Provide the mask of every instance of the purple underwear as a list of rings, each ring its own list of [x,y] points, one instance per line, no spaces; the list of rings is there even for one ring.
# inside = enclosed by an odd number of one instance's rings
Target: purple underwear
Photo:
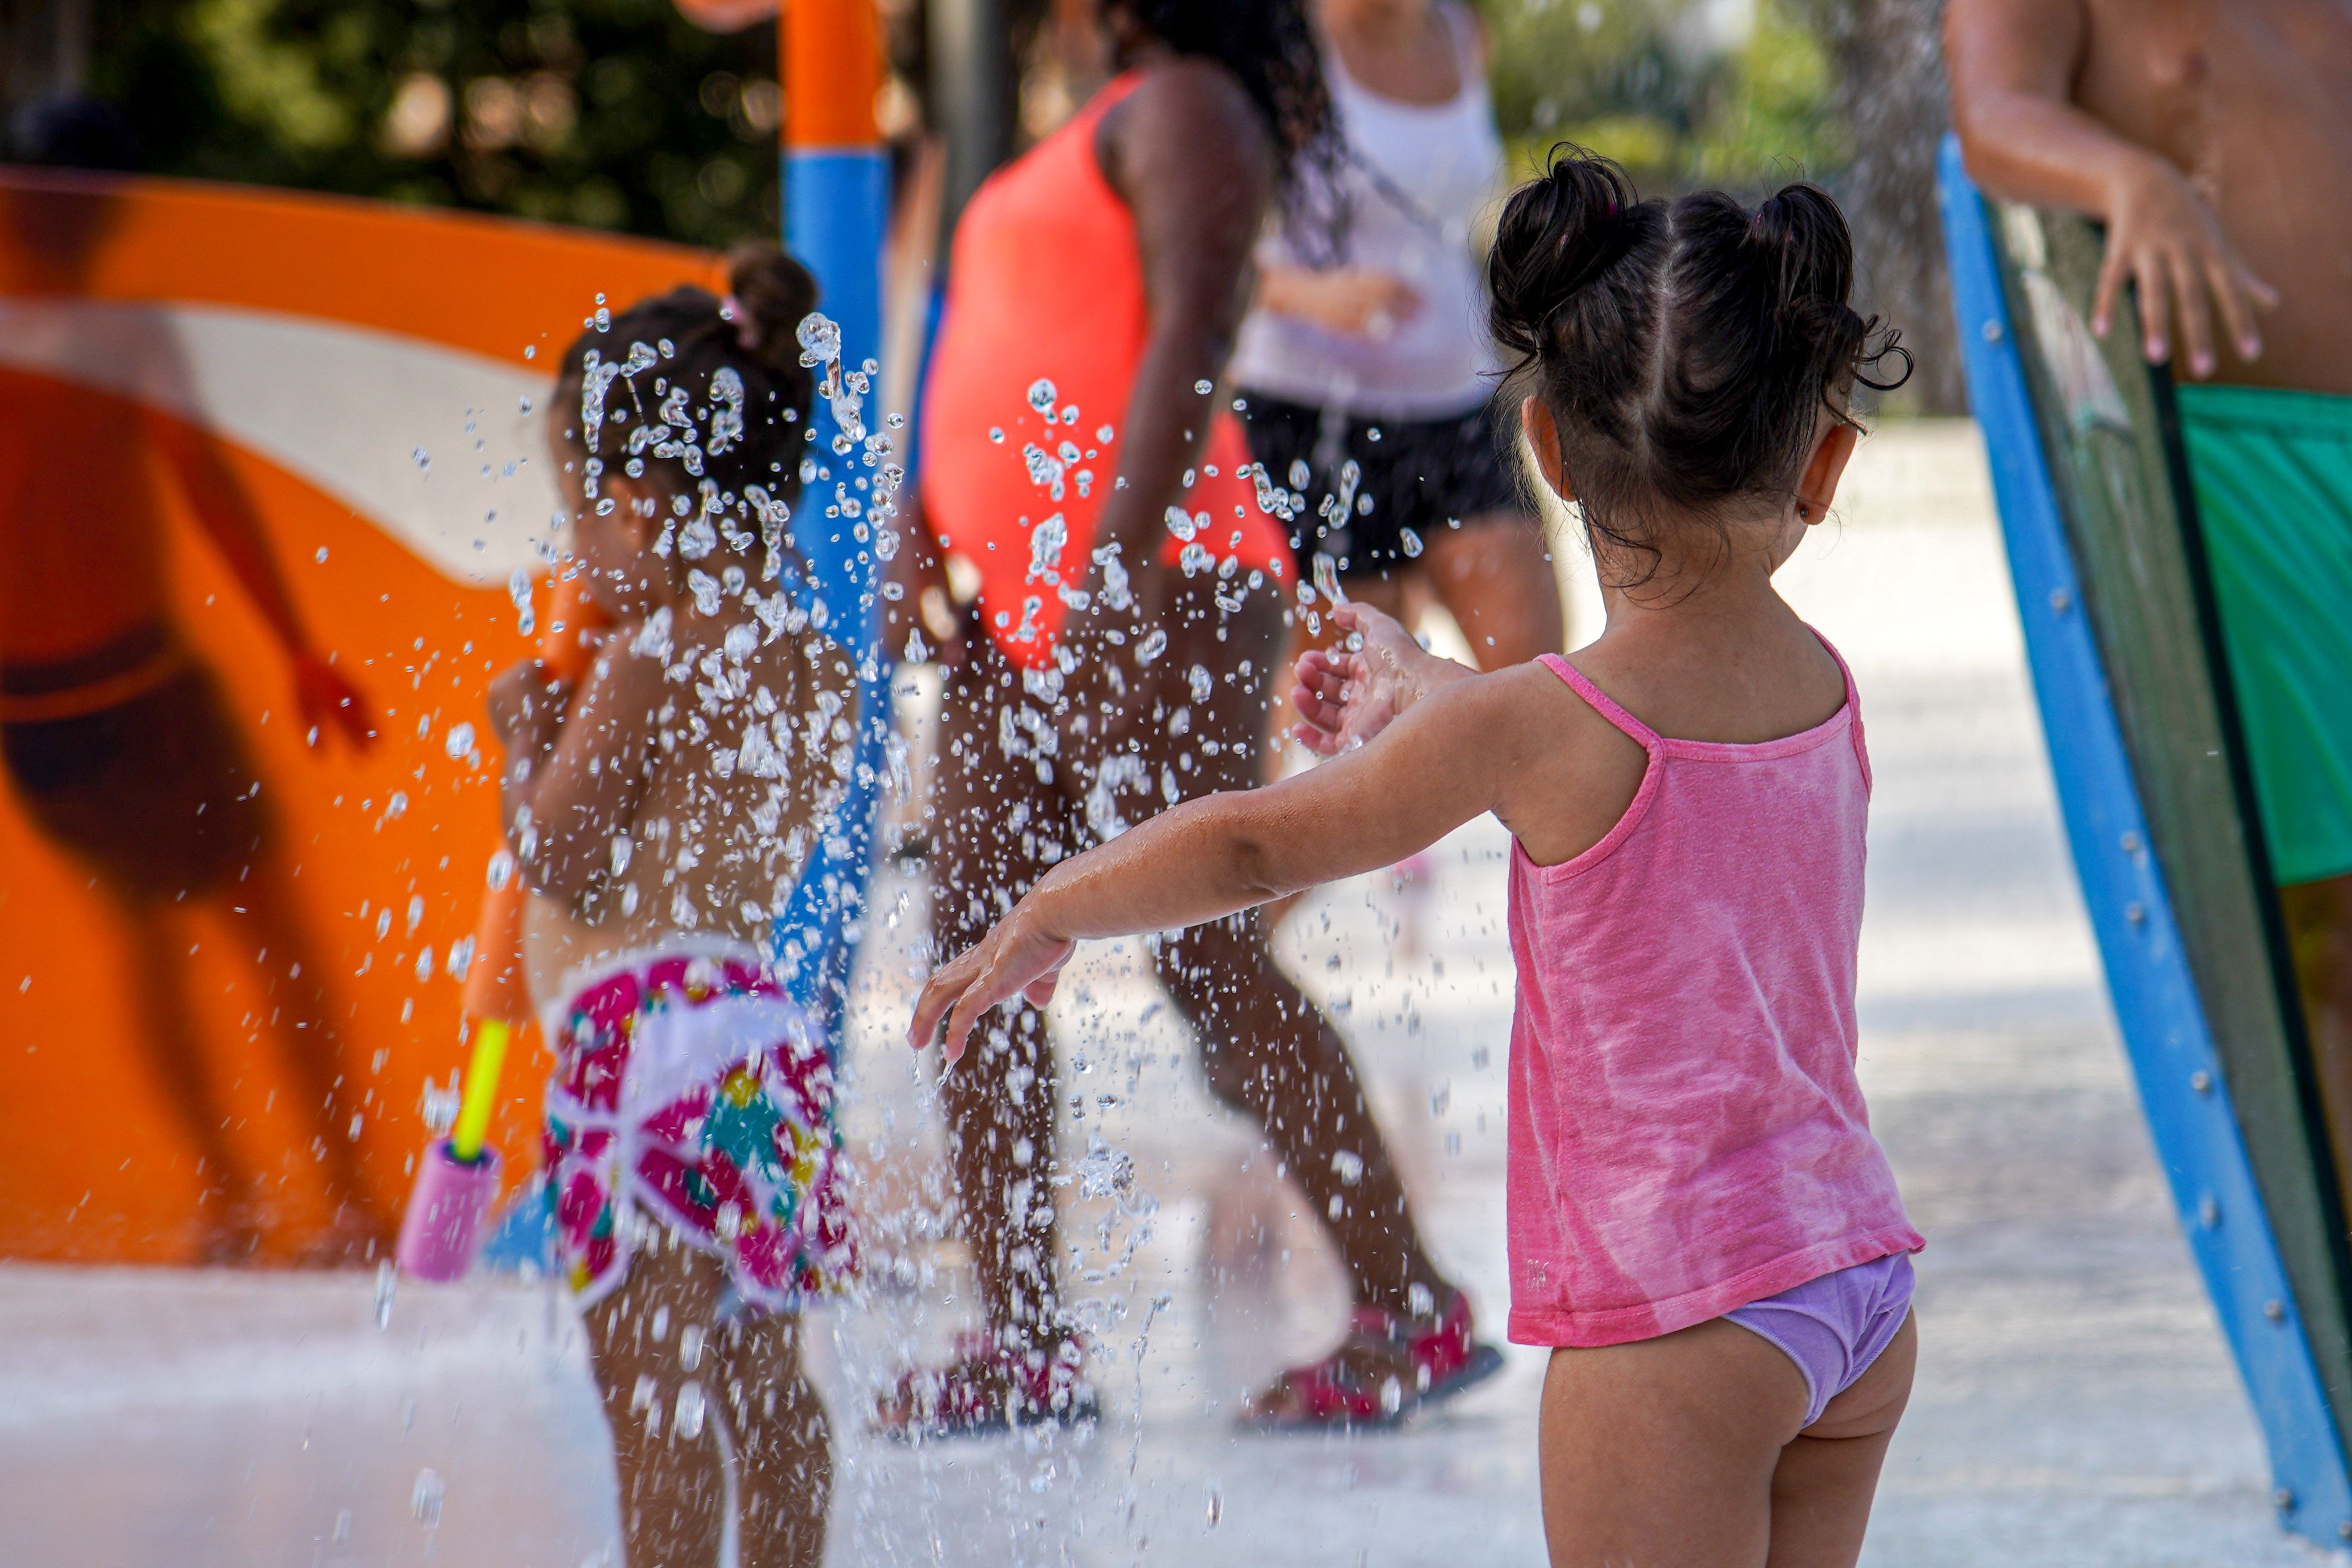
[[[1803,1424],[1807,1427],[1821,1418],[1827,1405],[1864,1373],[1896,1334],[1909,1312],[1916,1283],[1909,1254],[1898,1253],[1824,1275],[1780,1293],[1733,1310],[1724,1318],[1759,1335],[1790,1357],[1806,1382],[1810,1399]]]

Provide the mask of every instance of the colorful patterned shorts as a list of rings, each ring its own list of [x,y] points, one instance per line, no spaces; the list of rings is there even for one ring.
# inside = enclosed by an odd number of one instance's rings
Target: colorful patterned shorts
[[[789,1311],[809,1292],[838,1289],[854,1265],[832,1108],[833,1068],[815,1026],[749,948],[712,945],[702,951],[625,954],[569,985],[572,1000],[548,1016],[556,1067],[547,1088],[543,1163],[558,1259],[584,1305],[602,1299],[623,1282],[635,1240],[649,1220],[662,1224],[688,1245],[724,1259],[735,1292],[752,1307]]]

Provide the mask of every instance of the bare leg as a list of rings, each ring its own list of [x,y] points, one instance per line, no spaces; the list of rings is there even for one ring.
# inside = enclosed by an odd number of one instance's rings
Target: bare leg
[[[1412,1219],[1409,1200],[1346,1047],[1326,1018],[1280,971],[1267,952],[1260,915],[1253,911],[1192,930],[1161,948],[1157,966],[1163,984],[1200,1041],[1207,1084],[1220,1100],[1254,1117],[1337,1244],[1356,1299],[1409,1319],[1427,1319],[1451,1301],[1455,1291],[1429,1258]]]
[[[1358,1300],[1410,1318],[1426,1318],[1450,1302],[1454,1292],[1429,1258],[1411,1218],[1409,1202],[1346,1047],[1331,1026],[1272,961],[1262,915],[1251,912],[1192,929],[1161,948],[1159,977],[1199,1038],[1208,1085],[1220,1099],[1255,1117],[1335,1238]],[[1139,694],[1138,701],[1191,705],[1192,733],[1172,738],[1154,725],[1142,736],[1145,768],[1156,779],[1168,768],[1182,796],[1252,787],[1260,773],[1271,663],[1284,645],[1284,629],[1269,595],[1250,595],[1237,615],[1208,611],[1188,620],[1182,606],[1206,605],[1205,595],[1180,600],[1160,669],[1179,682],[1195,663],[1236,676],[1216,680],[1205,702],[1192,701],[1189,687]]]
[[[1422,563],[1426,577],[1464,632],[1482,669],[1492,670],[1527,662],[1543,654],[1563,652],[1566,634],[1560,595],[1539,522],[1521,513],[1492,513],[1465,520],[1460,527],[1434,531]]]
[[[986,1321],[1013,1349],[1049,1348],[1063,1337],[1055,1273],[1055,1231],[1045,1176],[1055,1150],[1056,1068],[1041,1012],[1021,1003],[983,1019],[974,1057],[941,1077],[940,1087],[963,1226],[974,1260]],[[1008,664],[985,639],[976,639],[968,663],[950,674],[943,702],[933,817],[933,936],[943,957],[969,947],[1048,868],[1048,846],[1058,855],[1076,849],[1077,824],[1068,798],[1038,777],[1036,758],[1004,754],[997,712],[1026,706]]]
[[[1849,1568],[1859,1557],[1885,1455],[1910,1394],[1917,1357],[1916,1317],[1910,1318],[1863,1377],[1828,1405],[1821,1417],[1784,1447],[1772,1479],[1772,1535],[1769,1568]]]
[[[1916,1358],[1916,1331],[1909,1323],[1859,1382],[1832,1401],[1821,1420],[1801,1436],[1806,1396],[1802,1376],[1782,1351],[1738,1325],[1717,1320],[1656,1339],[1600,1349],[1554,1351],[1542,1399],[1539,1436],[1544,1517],[1552,1568],[1597,1568],[1631,1563],[1668,1568],[1850,1568],[1859,1552],[1880,1464],[1907,1395]]]
[[[2352,875],[2282,887],[2280,896],[2314,1063],[2339,1180],[2352,1193]]]
[[[628,1568],[698,1568],[716,1563],[727,1520],[726,1447],[735,1456],[741,1568],[814,1568],[822,1560],[832,1471],[828,1422],[800,1369],[795,1320],[772,1316],[724,1326],[716,1321],[725,1275],[718,1260],[662,1237],[636,1253],[622,1288],[583,1314],[594,1374],[613,1436]]]
[[[772,1314],[745,1321],[719,1334],[718,1376],[738,1454],[740,1523],[740,1568],[814,1568],[823,1562],[833,1473],[830,1425],[824,1407],[802,1370],[799,1318]]]

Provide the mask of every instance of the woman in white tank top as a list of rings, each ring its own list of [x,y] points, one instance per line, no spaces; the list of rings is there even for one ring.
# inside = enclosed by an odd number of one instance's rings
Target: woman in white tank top
[[[1482,667],[1493,668],[1560,650],[1565,638],[1559,594],[1539,527],[1524,499],[1512,450],[1496,434],[1490,411],[1493,359],[1475,229],[1502,187],[1503,156],[1485,82],[1486,47],[1482,26],[1461,0],[1319,0],[1328,77],[1349,149],[1335,194],[1347,220],[1337,258],[1315,256],[1292,234],[1271,232],[1260,246],[1258,300],[1242,330],[1229,374],[1241,397],[1254,455],[1274,482],[1298,497],[1293,540],[1305,582],[1316,553],[1330,555],[1348,593],[1401,615],[1408,578],[1431,588],[1461,625]]]

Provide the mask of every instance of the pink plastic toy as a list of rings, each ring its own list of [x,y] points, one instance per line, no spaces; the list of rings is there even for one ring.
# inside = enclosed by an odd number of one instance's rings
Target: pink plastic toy
[[[400,1270],[415,1279],[446,1283],[461,1279],[470,1268],[480,1242],[484,1220],[499,1192],[499,1163],[496,1151],[484,1145],[470,1163],[456,1155],[448,1140],[441,1140],[426,1150],[398,1240],[396,1258]]]

